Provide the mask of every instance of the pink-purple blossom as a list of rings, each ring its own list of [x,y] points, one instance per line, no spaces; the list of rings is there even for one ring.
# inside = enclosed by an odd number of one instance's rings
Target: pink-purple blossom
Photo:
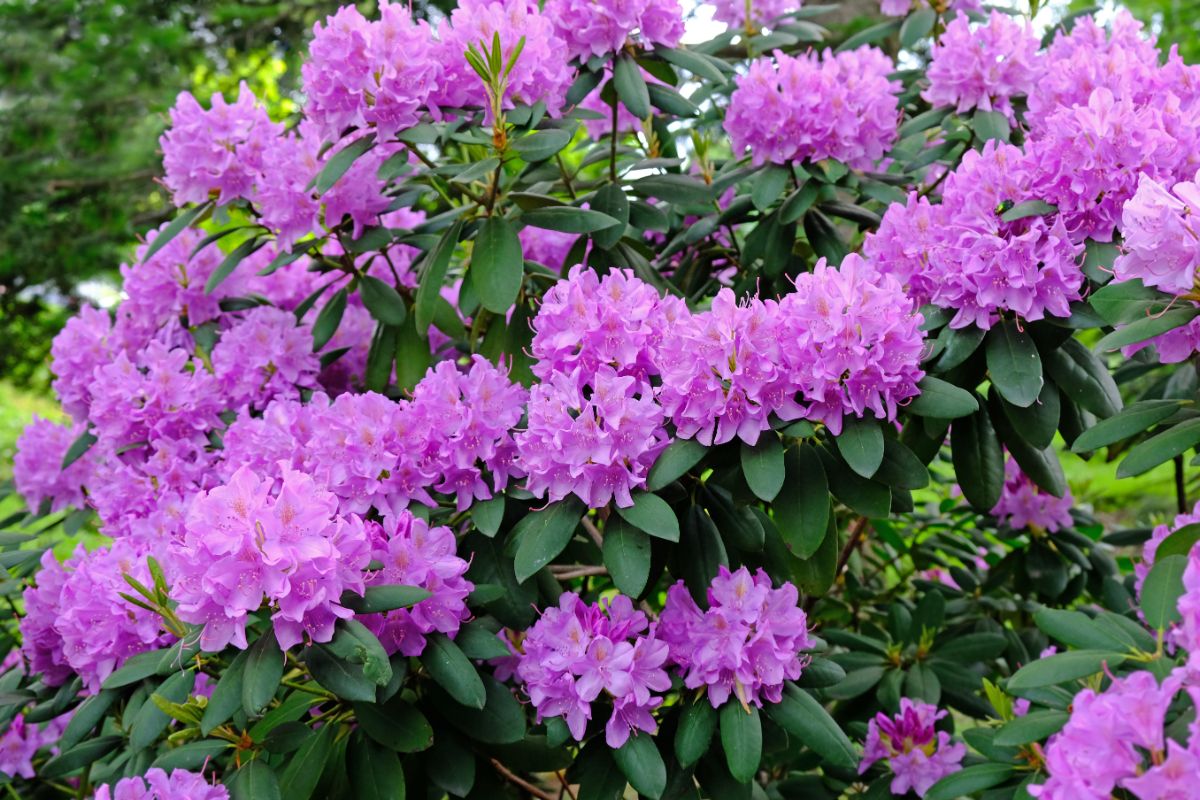
[[[794,57],[777,50],[773,56],[753,60],[746,74],[737,78],[724,123],[736,155],[749,148],[754,165],[836,159],[854,168],[871,168],[881,159],[896,138],[900,114],[897,99],[900,83],[889,78],[896,65],[878,49],[864,46],[854,51],[807,53]]]
[[[756,30],[770,26],[773,22],[800,9],[804,0],[717,0],[713,3],[714,9],[713,17],[733,29]]]
[[[666,604],[659,620],[658,635],[670,648],[670,660],[683,671],[685,687],[705,689],[713,708],[724,704],[732,696],[743,705],[763,706],[763,702],[780,702],[785,681],[799,678],[805,663],[800,654],[810,646],[806,613],[798,607],[798,589],[787,581],[775,589],[763,569],[753,574],[744,566],[732,573],[722,565],[707,591],[707,608],[701,611],[681,580],[668,590]]]
[[[134,776],[121,779],[111,786],[102,784],[97,790],[92,800],[229,800],[229,793],[226,787],[211,781],[202,774],[177,768],[168,773],[159,768],[150,768],[144,776]]]
[[[1197,221],[1200,210],[1200,186],[1194,180],[1176,183],[1170,188],[1143,173],[1139,179],[1137,191],[1122,207],[1121,226],[1123,237],[1121,253],[1114,261],[1113,268],[1116,280],[1140,279],[1143,284],[1173,294],[1187,294],[1195,289],[1197,268],[1200,264],[1200,226]]]
[[[35,513],[45,501],[51,513],[69,507],[84,508],[84,486],[89,480],[93,458],[87,453],[66,468],[62,468],[64,458],[74,442],[86,432],[86,424],[62,425],[35,416],[33,422],[26,427],[17,441],[13,467],[13,479],[17,490],[25,500],[29,509]]]
[[[890,787],[892,795],[902,796],[912,791],[922,798],[937,781],[959,770],[966,751],[965,744],[953,743],[949,733],[935,729],[936,722],[947,716],[947,712],[927,703],[901,698],[899,713],[893,717],[881,711],[870,721],[859,773],[864,773],[877,762],[885,761],[893,775]]]
[[[602,694],[612,699],[612,712],[604,730],[608,747],[618,749],[637,731],[654,734],[658,725],[651,712],[662,703],[661,693],[669,689],[671,684],[664,668],[668,654],[667,644],[656,637],[654,625],[623,594],[588,606],[577,594],[566,592],[560,596],[558,608],[547,608],[526,634],[516,672],[540,719],[562,716],[575,740],[583,740],[588,722],[593,719],[593,706]]]
[[[1015,530],[1030,528],[1042,529],[1052,533],[1065,528],[1069,528],[1074,524],[1070,513],[1074,500],[1069,490],[1060,498],[1040,488],[1021,470],[1010,456],[1005,463],[1005,480],[1000,499],[990,513],[999,521]]]
[[[293,313],[269,306],[260,306],[248,311],[227,330],[223,332],[211,355],[213,371],[229,408],[238,408],[244,405],[262,408],[272,399],[298,397],[300,390],[316,388],[320,359],[312,350],[312,330],[307,323],[297,323]]]
[[[683,33],[683,11],[678,0],[628,0],[600,3],[589,0],[546,0],[542,11],[553,23],[556,34],[567,46],[566,53],[569,58],[587,59],[621,51],[630,42],[646,46],[655,45],[675,47]]]

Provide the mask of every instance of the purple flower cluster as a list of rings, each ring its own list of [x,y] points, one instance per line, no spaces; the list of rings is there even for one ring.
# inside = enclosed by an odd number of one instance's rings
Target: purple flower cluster
[[[569,58],[579,58],[584,61],[592,57],[618,52],[632,41],[642,45],[660,45],[671,48],[677,45],[684,32],[682,8],[677,0],[631,0],[613,3],[599,3],[588,0],[547,0],[542,11],[553,23],[556,35],[568,46],[566,52]]]
[[[922,9],[930,7],[928,0],[880,0],[880,12],[887,16],[906,16],[911,10]],[[943,13],[942,8],[947,6],[951,10],[961,15],[971,12],[981,12],[981,0],[951,0],[948,4],[942,1],[937,4],[938,9]]]
[[[1003,113],[1012,122],[1017,122],[1011,100],[1015,97],[1028,95],[1038,82],[1041,66],[1038,52],[1040,43],[1029,22],[1019,23],[1007,15],[993,10],[987,24],[972,29],[967,15],[958,15],[948,24],[933,48],[931,62],[927,72],[929,86],[921,96],[934,106],[953,105],[958,114],[977,109]]]
[[[1174,294],[1188,294],[1195,289],[1197,269],[1200,265],[1200,228],[1196,218],[1200,211],[1200,184],[1195,180],[1177,183],[1169,189],[1144,173],[1140,177],[1136,193],[1124,204],[1122,211],[1122,252],[1113,265],[1116,280],[1140,279],[1144,285]]]
[[[733,695],[743,706],[780,702],[785,680],[794,680],[800,676],[804,663],[799,653],[810,646],[806,614],[798,606],[798,590],[790,582],[773,589],[769,577],[760,568],[753,576],[745,566],[732,573],[723,565],[707,590],[708,609],[700,610],[681,580],[670,588],[658,625],[658,635],[669,647],[670,660],[683,670],[685,687],[704,688],[713,707],[723,705]]]
[[[1049,777],[1045,784],[1027,787],[1030,794],[1042,800],[1105,800],[1121,787],[1142,800],[1191,796],[1195,787],[1196,766],[1200,763],[1200,737],[1193,733],[1187,747],[1172,740],[1167,746],[1164,724],[1168,708],[1181,687],[1181,679],[1173,674],[1160,683],[1150,671],[1139,671],[1114,680],[1101,692],[1088,688],[1076,694],[1071,705],[1071,717],[1061,731],[1052,737],[1045,748],[1045,769]],[[1194,696],[1200,695],[1193,687]]]
[[[202,773],[191,772],[183,769],[174,769],[169,774],[160,768],[150,768],[143,777],[135,776],[122,779],[112,786],[102,785],[95,793],[93,800],[229,800],[230,795],[225,786],[209,783]]]
[[[19,776],[31,780],[35,775],[33,762],[38,753],[45,747],[51,755],[57,755],[58,749],[55,745],[63,733],[70,718],[70,713],[41,724],[27,722],[24,714],[19,714],[7,724],[7,728],[0,736],[0,771],[11,778]]]
[[[1041,489],[1023,472],[1010,456],[1005,465],[1005,481],[1000,499],[991,511],[1001,524],[1005,524],[1015,530],[1037,528],[1052,532],[1071,527],[1074,523],[1070,513],[1074,500],[1069,490],[1060,498]]]
[[[656,637],[655,628],[641,611],[635,611],[631,599],[620,594],[603,603],[585,604],[576,593],[562,593],[557,608],[547,608],[525,636],[516,672],[540,719],[562,716],[575,739],[582,740],[593,713],[593,703],[603,694],[612,700],[612,712],[605,729],[607,746],[620,749],[633,731],[656,732],[657,724],[650,712],[662,703],[661,695],[671,684],[664,668],[668,655],[668,645]]]
[[[1144,544],[1141,561],[1134,565],[1136,588],[1139,594],[1143,583],[1154,563],[1158,547],[1173,533],[1183,527],[1194,524],[1200,523],[1200,502],[1190,512],[1177,515],[1170,525],[1164,524],[1157,525],[1153,530],[1150,537]]]
[[[17,441],[13,469],[13,475],[16,488],[31,509],[37,509],[46,501],[51,512],[60,511],[68,507],[82,507],[84,503],[84,486],[92,470],[91,459],[87,454],[64,470],[61,466],[70,447],[86,430],[86,426],[78,423],[72,425],[60,424],[34,416],[33,422],[26,427]]]
[[[965,745],[952,742],[949,733],[935,730],[935,723],[946,716],[947,712],[927,703],[901,698],[899,713],[893,718],[880,711],[868,724],[868,731],[859,773],[864,773],[877,762],[885,760],[893,775],[890,788],[893,795],[902,796],[911,791],[922,797],[940,779],[959,770],[966,751]]]
[[[804,0],[717,0],[713,3],[715,20],[723,22],[732,29],[757,30],[769,26],[776,20],[801,8]]]
[[[380,524],[368,524],[371,541],[371,558],[382,563],[382,568],[367,575],[366,585],[407,585],[425,588],[432,596],[408,608],[360,617],[360,621],[375,633],[389,653],[399,652],[407,656],[418,656],[425,650],[426,635],[437,631],[454,638],[462,622],[470,617],[465,600],[475,586],[463,577],[470,565],[456,554],[456,542],[453,532],[446,526],[432,527],[406,510]]]
[[[177,613],[182,620],[204,626],[199,643],[205,650],[219,651],[230,643],[246,648],[246,617],[267,603],[274,611],[272,617],[276,638],[285,650],[307,638],[319,642],[330,641],[337,618],[351,618],[353,613],[339,604],[344,591],[364,592],[363,570],[370,558],[370,545],[362,520],[355,515],[339,516],[337,497],[319,488],[310,476],[284,468],[281,484],[260,478],[244,466],[225,485],[201,494],[191,503],[183,535],[173,558],[172,595],[178,602]]]
[[[25,589],[26,616],[21,619],[22,648],[32,673],[39,674],[49,686],[64,683],[72,672],[79,675],[89,693],[98,691],[101,683],[130,656],[158,647],[167,640],[161,632],[161,619],[154,612],[132,605],[119,595],[132,591],[123,576],[128,575],[145,585],[153,584],[146,561],[147,552],[129,539],[118,539],[110,545],[88,553],[80,544],[70,559],[60,565],[50,550],[44,555],[36,586]]]
[[[888,76],[896,70],[892,60],[878,50],[864,45],[855,51],[808,53],[793,57],[776,50],[773,56],[753,60],[746,74],[736,79],[737,87],[731,97],[724,124],[736,155],[750,148],[754,165],[836,159],[856,168],[871,168],[880,160],[896,138],[900,114],[897,97],[901,84]]]
[[[389,139],[398,132],[417,124],[441,75],[441,64],[437,47],[427,23],[414,21],[405,5],[384,1],[379,7],[380,19],[367,21],[353,5],[344,6],[322,23],[315,24],[308,59],[301,68],[307,100],[304,112],[322,140],[335,142],[347,128],[373,128],[381,140]]]
[[[297,324],[295,316],[287,311],[269,306],[262,306],[250,310],[223,333],[211,356],[213,371],[229,408],[239,408],[246,405],[261,409],[273,399],[297,398],[301,389],[318,389],[317,377],[320,370],[319,356],[313,353],[312,331],[307,323]]]
[[[1031,322],[1049,315],[1064,317],[1070,315],[1069,303],[1079,300],[1084,277],[1077,262],[1084,248],[1072,241],[1060,215],[1032,216],[1005,223],[1000,217],[1005,209],[1034,197],[1028,159],[1019,148],[990,141],[981,152],[967,151],[959,167],[945,179],[942,203],[934,204],[913,192],[905,204],[894,203],[889,207],[877,232],[867,238],[863,251],[880,272],[897,277],[917,303],[930,303],[957,311],[950,324],[956,328],[974,325],[989,329],[1005,310]]]

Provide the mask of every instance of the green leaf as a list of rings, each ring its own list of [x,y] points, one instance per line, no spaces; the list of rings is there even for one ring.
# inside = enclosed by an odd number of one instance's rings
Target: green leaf
[[[518,582],[522,583],[557,557],[570,541],[584,510],[581,503],[573,498],[566,498],[540,511],[530,513],[517,524],[509,535],[509,541],[517,543],[514,564],[515,575]]]
[[[641,530],[618,519],[611,519],[605,528],[603,543],[603,562],[619,591],[633,598],[639,597],[644,589],[649,576],[651,556],[651,544],[647,535]]]
[[[340,324],[345,311],[348,295],[348,289],[344,287],[335,293],[319,313],[313,327],[313,351],[317,352],[324,348],[336,332]]]
[[[785,686],[781,702],[766,707],[767,715],[781,727],[816,753],[836,766],[853,770],[858,766],[859,756],[850,740],[821,704],[810,695],[789,682]]]
[[[529,226],[569,233],[592,233],[621,225],[619,220],[598,211],[570,206],[552,206],[526,211],[521,214],[521,220]]]
[[[791,180],[792,172],[789,168],[774,164],[768,164],[757,173],[751,187],[751,199],[756,209],[763,212],[770,207],[780,196]]]
[[[1004,222],[1011,222],[1030,217],[1039,217],[1052,214],[1056,214],[1058,210],[1057,206],[1036,199],[1017,203],[1002,214],[1000,218]]]
[[[472,520],[476,529],[484,535],[490,538],[494,537],[498,531],[503,521],[505,510],[505,500],[503,494],[498,494],[487,501],[476,501],[471,507]]]
[[[828,487],[824,469],[813,445],[805,444],[797,448],[789,449],[785,457],[786,477],[783,489],[774,506],[774,517],[786,545],[798,558],[807,559],[817,552],[826,536],[830,511]]]
[[[1109,324],[1114,326],[1137,322],[1144,319],[1161,315],[1164,311],[1172,307],[1174,300],[1172,296],[1152,288],[1144,286],[1140,280],[1112,282],[1093,293],[1089,298],[1089,305]]]
[[[1034,614],[1034,621],[1038,628],[1052,638],[1071,647],[1080,649],[1103,650],[1120,650],[1126,647],[1125,641],[1099,625],[1083,612],[1041,607]]]
[[[134,718],[131,726],[129,743],[132,750],[136,752],[150,746],[167,727],[172,719],[155,703],[147,700],[140,708]],[[195,675],[192,671],[189,670],[170,675],[153,693],[170,703],[183,703],[194,685]]]
[[[874,478],[894,489],[913,490],[924,488],[929,482],[929,473],[927,468],[911,450],[897,439],[887,438],[885,441],[883,461]]]
[[[831,516],[828,524],[826,533],[820,545],[814,554],[808,558],[794,563],[792,570],[795,581],[803,592],[810,595],[820,595],[826,593],[836,579],[836,568],[838,557],[838,538],[835,518]]]
[[[1026,408],[1035,402],[1042,390],[1043,382],[1041,359],[1032,338],[1025,332],[1018,329],[1016,323],[1009,320],[1002,320],[989,331],[986,340],[986,355],[988,371],[993,384],[1004,399],[1016,406]]]
[[[1045,355],[1045,368],[1058,386],[1072,402],[1100,417],[1110,417],[1121,409],[1121,393],[1107,366],[1082,344],[1074,339],[1068,339],[1059,347]]]
[[[630,213],[630,204],[621,186],[617,184],[609,183],[597,190],[591,202],[591,208],[615,219],[619,224],[593,232],[592,239],[597,246],[603,249],[611,249],[620,241],[627,227]]]
[[[969,664],[998,657],[1006,649],[1007,641],[1003,635],[990,633],[973,633],[953,637],[944,643],[935,646],[933,653],[938,657]]]
[[[920,394],[909,403],[908,410],[918,416],[942,419],[956,419],[967,416],[976,411],[979,407],[976,397],[964,389],[932,376],[926,375],[918,384]]]
[[[859,514],[872,518],[884,518],[889,515],[891,504],[891,489],[880,482],[864,478],[856,473],[829,447],[819,451],[830,490],[836,498]]]
[[[982,409],[967,417],[957,420],[951,429],[952,458],[956,476],[964,496],[974,508],[986,514],[999,502],[1004,480],[1004,461],[1003,454],[987,411]]]
[[[242,765],[226,782],[232,800],[281,800],[281,793],[277,778],[271,768],[261,760],[254,760]]]
[[[380,687],[387,686],[392,678],[392,669],[388,654],[373,632],[356,619],[338,620],[333,639],[324,646],[330,653],[353,664],[361,664],[363,677]]]
[[[355,161],[369,150],[374,143],[375,135],[370,134],[352,142],[331,156],[314,180],[314,187],[318,195],[323,195],[336,184],[341,177],[348,171]]]
[[[122,667],[109,675],[102,683],[102,689],[117,689],[140,681],[157,673],[162,654],[161,649],[137,654],[126,660]]]
[[[86,700],[77,707],[57,743],[58,747],[64,752],[71,749],[88,735],[103,718],[117,698],[118,694],[115,690],[104,689]]]
[[[1040,741],[1061,730],[1070,717],[1069,712],[1049,709],[1032,711],[1024,716],[1015,718],[999,728],[993,741],[997,746],[1018,746]]]
[[[230,275],[243,260],[266,244],[267,240],[253,237],[243,242],[226,256],[218,267],[214,270],[205,283],[204,289],[205,295],[211,295],[216,288]]]
[[[330,754],[338,726],[326,724],[306,738],[299,748],[287,760],[279,779],[280,794],[290,800],[308,800],[313,794],[321,777]]]
[[[1189,306],[1170,309],[1155,316],[1140,319],[1123,326],[1103,337],[1096,345],[1098,351],[1114,351],[1126,346],[1142,342],[1188,324],[1200,314],[1200,307]]]
[[[678,519],[669,505],[657,495],[647,492],[633,493],[633,505],[628,507],[617,506],[617,512],[626,521],[637,528],[655,537],[672,542],[679,542],[680,530]]]
[[[722,744],[730,774],[741,783],[747,783],[753,779],[757,771],[762,754],[762,732],[758,709],[753,706],[744,709],[735,697],[731,697],[720,709],[720,731]]]
[[[499,636],[480,621],[476,620],[462,625],[455,639],[456,643],[469,658],[483,660],[506,657],[511,654]]]
[[[242,685],[242,705],[247,714],[252,715],[256,714],[273,698],[282,678],[284,665],[284,656],[277,642],[273,629],[269,628],[249,648],[245,664]]]
[[[95,762],[117,748],[124,740],[122,736],[102,736],[85,741],[46,761],[38,771],[38,777],[45,780],[50,780],[62,777]]]
[[[436,633],[427,637],[427,646],[420,659],[434,680],[456,700],[463,705],[477,709],[483,709],[487,700],[487,694],[479,674],[469,659],[445,634]]]
[[[511,146],[526,162],[533,163],[547,160],[558,153],[569,144],[572,138],[572,131],[557,129],[550,129],[535,132],[527,136],[513,140]]]
[[[146,251],[142,258],[142,263],[148,262],[155,254],[169,243],[183,230],[188,227],[198,218],[213,208],[213,201],[206,201],[177,215],[164,229],[157,234],[147,247]]]
[[[910,49],[917,43],[930,33],[937,18],[936,12],[928,8],[924,8],[911,13],[904,19],[899,32],[900,43],[903,48]]]
[[[709,449],[694,439],[676,439],[661,453],[649,472],[647,479],[647,489],[652,492],[664,488],[683,475],[703,458]]]
[[[699,113],[699,108],[687,98],[674,89],[664,84],[650,83],[647,87],[650,101],[652,105],[670,115],[680,118],[693,117]]]
[[[775,499],[783,485],[786,475],[784,451],[777,436],[770,432],[764,432],[754,446],[742,442],[740,449],[742,470],[747,483],[756,496],[769,503]]]
[[[1072,452],[1083,453],[1128,439],[1145,431],[1177,413],[1181,406],[1177,400],[1148,400],[1134,403],[1107,419],[1102,420],[1078,436],[1071,447]]]
[[[405,774],[400,761],[395,753],[381,746],[360,733],[355,733],[347,747],[348,769],[354,788],[354,796],[360,800],[404,800],[406,796]]]
[[[185,744],[168,750],[154,760],[151,766],[170,772],[176,769],[198,771],[207,763],[221,756],[225,751],[234,746],[229,742],[218,739],[203,739]]]
[[[1200,541],[1200,524],[1192,523],[1181,527],[1171,532],[1166,539],[1159,544],[1155,551],[1155,560],[1160,559],[1173,555],[1187,556],[1193,548],[1197,541]]]
[[[1118,467],[1116,473],[1118,478],[1132,477],[1142,474],[1200,444],[1200,419],[1192,419],[1173,426],[1132,447]]]
[[[441,290],[443,286],[451,257],[458,243],[462,228],[462,220],[456,220],[454,224],[443,234],[435,247],[426,254],[414,304],[414,313],[417,331],[424,332],[434,321]]]
[[[636,791],[652,800],[659,800],[666,788],[667,775],[665,764],[652,736],[646,733],[634,732],[623,746],[612,753],[614,759],[629,783]]]
[[[338,656],[322,645],[314,645],[304,652],[304,661],[311,674],[321,686],[343,699],[352,701],[371,702],[376,698],[376,683],[365,676],[363,666]]]
[[[359,292],[364,305],[374,319],[387,325],[396,326],[403,325],[407,317],[407,308],[402,297],[393,287],[375,277],[368,275],[363,275],[360,279]]]
[[[718,722],[718,715],[709,702],[706,694],[702,694],[689,703],[684,703],[674,742],[674,750],[680,765],[686,768],[694,764],[707,752]]]
[[[1015,773],[1015,768],[1009,764],[995,763],[983,763],[966,767],[943,778],[933,785],[924,796],[924,800],[952,800],[973,795],[978,792],[999,785],[1009,779]]]
[[[849,37],[836,48],[836,52],[843,52],[856,49],[865,44],[870,44],[882,41],[894,33],[898,32],[902,24],[900,20],[896,19],[876,24],[862,30]]]
[[[503,218],[494,216],[486,219],[477,234],[472,252],[469,276],[483,306],[494,313],[505,314],[516,300],[524,277],[524,264],[522,246],[515,228]]]
[[[507,744],[521,741],[526,734],[524,712],[508,687],[485,674],[483,681],[486,692],[486,702],[482,710],[456,705],[450,705],[448,696],[442,706],[443,715],[452,724],[473,740],[487,744]]]
[[[613,83],[617,96],[629,112],[639,120],[645,119],[651,115],[649,92],[639,66],[633,58],[623,54],[617,58],[613,68]]]
[[[1003,113],[978,109],[971,120],[971,127],[980,141],[985,142],[993,139],[1007,143],[1011,135],[1011,129],[1008,121]]]
[[[1007,690],[1016,692],[1064,683],[1093,675],[1105,669],[1114,669],[1124,662],[1126,657],[1122,653],[1099,650],[1074,650],[1034,661],[1019,669],[1007,682]]]
[[[429,749],[433,744],[433,728],[423,714],[412,705],[399,698],[392,698],[388,704],[354,703],[354,717],[369,736],[381,745],[399,753],[414,753]]]
[[[1036,402],[1025,408],[1018,408],[1000,397],[999,405],[1012,430],[1031,447],[1044,450],[1050,446],[1053,441],[1060,422],[1061,402],[1058,390],[1054,383],[1046,381]]]
[[[360,614],[380,613],[412,606],[430,597],[431,593],[422,587],[401,585],[379,585],[368,587],[362,597],[349,591],[341,596],[341,604]]]
[[[1140,605],[1147,624],[1161,631],[1181,618],[1178,608],[1178,600],[1184,592],[1183,575],[1188,563],[1188,557],[1184,555],[1171,555],[1164,558],[1157,557],[1147,576],[1142,588]]]
[[[705,79],[718,86],[723,85],[726,80],[722,70],[726,65],[718,59],[710,56],[692,51],[683,46],[675,48],[656,48],[653,53],[671,64],[687,70],[697,76]]]
[[[882,462],[884,453],[884,444],[882,431],[879,424],[873,419],[864,419],[847,416],[843,421],[843,430],[835,439],[839,451],[851,469],[864,478],[872,478]]]
[[[65,470],[87,453],[90,449],[99,439],[88,430],[83,433],[74,440],[64,455],[60,469]]]

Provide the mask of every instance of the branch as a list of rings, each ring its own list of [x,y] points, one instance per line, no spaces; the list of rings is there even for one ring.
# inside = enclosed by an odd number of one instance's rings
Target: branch
[[[490,762],[495,769],[506,779],[510,782],[542,800],[558,800],[554,795],[544,790],[525,780],[511,771],[495,758],[490,758]]]
[[[591,576],[608,575],[608,570],[602,566],[578,566],[564,565],[566,566],[551,567],[551,571],[553,575],[557,580],[562,581],[570,580],[575,578]]]

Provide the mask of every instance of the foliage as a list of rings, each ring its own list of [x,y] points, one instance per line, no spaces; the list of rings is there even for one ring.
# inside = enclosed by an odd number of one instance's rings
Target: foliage
[[[181,210],[136,250],[115,315],[85,307],[53,342],[51,372],[68,421],[34,421],[18,441],[11,487],[27,505],[0,521],[0,557],[15,618],[2,629],[9,654],[0,681],[3,773],[20,796],[401,797],[675,798],[1183,796],[1200,743],[1193,725],[1200,653],[1200,528],[1193,514],[1154,529],[1117,529],[1075,502],[1065,473],[1104,461],[1121,481],[1170,473],[1184,512],[1190,452],[1198,450],[1194,202],[1200,100],[1195,68],[1159,54],[1123,14],[1111,30],[1070,18],[1043,43],[1023,23],[978,15],[973,3],[882,5],[904,17],[839,37],[820,25],[822,7],[795,9],[761,29],[753,18],[697,46],[680,46],[681,8],[669,2],[547,7],[465,0],[435,31],[397,3],[365,16],[350,7],[318,25],[302,72],[307,105],[285,124],[250,92],[178,101],[163,140],[165,183]],[[1010,50],[1041,73],[1035,82],[987,69]],[[94,524],[106,543],[68,553],[48,550]],[[909,51],[902,71],[873,42]]]

